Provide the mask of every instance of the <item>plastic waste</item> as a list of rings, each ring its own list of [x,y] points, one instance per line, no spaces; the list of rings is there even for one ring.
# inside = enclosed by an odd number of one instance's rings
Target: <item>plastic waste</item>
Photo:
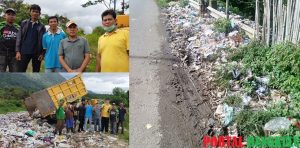
[[[289,118],[283,117],[277,117],[273,119],[266,123],[264,127],[264,130],[269,131],[276,132],[281,130],[285,130],[289,129],[290,125],[291,127],[291,122],[287,119]]]
[[[226,104],[224,104],[223,110],[224,108],[223,112],[225,113],[224,121],[223,119],[223,125],[226,126],[230,124],[233,119],[234,113],[234,108],[229,106]]]

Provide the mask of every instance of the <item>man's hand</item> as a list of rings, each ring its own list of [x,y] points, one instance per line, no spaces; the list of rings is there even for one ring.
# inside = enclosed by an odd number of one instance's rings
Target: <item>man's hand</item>
[[[20,61],[21,60],[21,56],[20,52],[16,52],[16,60]]]
[[[72,73],[76,72],[76,70],[68,69],[67,71],[68,73]]]
[[[38,60],[41,61],[45,58],[44,57],[43,55],[39,55]]]

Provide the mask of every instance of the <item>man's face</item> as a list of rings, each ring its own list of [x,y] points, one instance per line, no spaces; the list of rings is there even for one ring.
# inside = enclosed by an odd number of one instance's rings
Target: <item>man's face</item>
[[[77,25],[75,24],[71,24],[67,29],[67,33],[71,36],[76,36],[78,31]]]
[[[32,19],[36,19],[37,20],[39,18],[40,14],[41,13],[37,10],[30,10],[30,15]]]
[[[123,107],[125,105],[122,103],[120,103],[120,107]]]
[[[108,103],[111,101],[107,100],[105,102],[106,104],[110,104]]]
[[[114,19],[112,15],[107,15],[103,17],[102,21],[102,25],[105,27],[109,27],[113,25],[114,24],[116,24],[116,19]]]
[[[50,28],[54,29],[57,28],[58,24],[57,20],[58,19],[54,18],[49,20],[49,24]]]
[[[5,14],[5,18],[7,22],[11,23],[15,23],[14,22],[16,18],[16,17],[15,13],[11,12],[9,12]]]

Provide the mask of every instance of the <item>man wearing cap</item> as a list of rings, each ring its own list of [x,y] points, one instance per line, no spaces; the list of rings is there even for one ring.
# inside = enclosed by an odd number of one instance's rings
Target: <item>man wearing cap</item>
[[[104,129],[107,134],[108,132],[109,123],[110,111],[111,107],[109,99],[106,99],[104,104],[102,105],[101,114],[101,132],[104,132]]]
[[[42,46],[42,39],[44,34],[46,30],[44,26],[39,20],[40,15],[41,13],[41,9],[39,5],[34,4],[30,6],[30,14],[31,18],[26,20],[22,21],[20,30],[19,31],[17,35],[16,46],[16,58],[19,62],[18,61],[18,66],[19,72],[26,72],[27,68],[28,65],[31,60],[32,64],[32,71],[35,72],[39,72],[40,68],[41,62],[45,53]]]
[[[99,38],[98,43],[98,50],[96,68],[96,72],[128,72],[129,70],[129,30],[123,29],[117,29],[116,22],[117,22],[116,17],[116,13],[112,10],[107,10],[102,13],[102,24],[104,29],[106,33]]]
[[[67,30],[67,34],[68,32],[69,37],[62,40],[61,40],[59,48],[59,58],[60,62],[63,67],[65,72],[84,72],[90,60],[89,49],[88,43],[86,39],[81,37],[77,36],[78,30],[77,25],[74,21],[70,21],[66,24]]]
[[[94,131],[100,132],[101,125],[100,127],[101,119],[100,117],[101,113],[101,101],[97,101],[99,102],[93,107],[93,117],[92,117],[94,125]]]
[[[15,57],[16,55],[15,48],[16,42],[16,38],[19,27],[19,25],[15,24],[16,14],[15,10],[11,8],[9,8],[5,10],[5,16],[4,14],[5,20],[5,21],[0,23],[0,72],[6,72],[7,67],[9,68],[9,72],[17,72],[17,62]]]
[[[59,61],[58,50],[60,42],[60,41],[66,37],[65,33],[60,29],[58,27],[58,19],[56,16],[52,16],[48,18],[48,23],[50,27],[48,31],[43,35],[43,48],[46,52],[45,57],[45,72],[61,72],[62,67]]]

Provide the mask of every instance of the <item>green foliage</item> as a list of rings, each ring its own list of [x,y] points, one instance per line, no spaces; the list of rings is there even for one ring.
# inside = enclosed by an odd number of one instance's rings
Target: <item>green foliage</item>
[[[189,1],[187,0],[180,0],[180,6],[182,7],[186,7],[189,3]]]
[[[165,7],[167,7],[169,2],[173,1],[177,1],[175,0],[157,0],[158,6],[162,8]],[[185,0],[180,0],[183,1]]]
[[[227,97],[224,101],[224,103],[228,104],[227,105],[236,107],[241,105],[242,101],[242,100],[241,96],[235,95],[231,95],[233,96],[227,96]]]
[[[126,108],[127,113],[126,114],[124,124],[124,129],[127,129],[125,130],[124,130],[124,134],[118,134],[118,138],[123,139],[127,141],[129,141],[129,108]]]
[[[229,20],[225,19],[219,19],[215,21],[213,25],[214,25],[214,31],[218,32],[223,33],[229,32],[231,29],[231,24]]]
[[[0,114],[2,114],[10,112],[16,112],[25,110],[25,108],[23,104],[22,100],[29,96],[29,95],[32,91],[17,87],[12,87],[14,88],[0,88]]]

